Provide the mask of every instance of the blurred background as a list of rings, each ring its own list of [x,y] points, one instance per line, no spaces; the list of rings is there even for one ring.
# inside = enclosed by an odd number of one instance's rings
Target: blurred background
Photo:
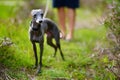
[[[66,60],[65,62],[62,61],[59,55],[59,51],[56,58],[51,57],[54,51],[54,50],[45,43],[45,49],[44,49],[42,74],[40,74],[37,76],[34,75],[35,71],[32,67],[34,63],[34,56],[31,43],[30,43],[28,35],[28,31],[30,22],[32,17],[31,17],[30,13],[32,9],[40,9],[38,8],[45,10],[46,4],[46,0],[0,0],[0,80],[119,80],[120,78],[120,55],[119,53],[120,49],[119,45],[120,39],[120,1],[118,0],[80,0],[80,8],[77,9],[77,13],[75,31],[75,38],[71,42],[67,42],[63,40],[61,40],[62,49],[64,53]],[[58,24],[57,10],[52,7],[52,0],[50,0],[49,3],[49,7],[47,15],[47,17],[51,19]],[[38,51],[39,53],[39,48]]]

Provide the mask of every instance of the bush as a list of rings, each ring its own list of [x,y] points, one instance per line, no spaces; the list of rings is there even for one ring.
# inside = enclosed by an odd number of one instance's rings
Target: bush
[[[115,63],[113,65],[109,65],[108,67],[109,71],[111,71],[119,80],[120,78],[120,6],[119,1],[115,0],[117,1],[111,2],[113,3],[109,6],[110,8],[110,14],[107,15],[107,19],[105,21],[105,25],[108,30],[108,34],[109,44],[109,55],[112,55],[110,56],[112,57],[109,56],[110,60]]]

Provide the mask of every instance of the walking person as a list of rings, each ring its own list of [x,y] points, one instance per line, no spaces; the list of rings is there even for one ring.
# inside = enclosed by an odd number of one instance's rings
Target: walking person
[[[56,8],[57,8],[58,18],[60,26],[61,31],[62,35],[61,33],[60,37],[66,39],[67,40],[71,40],[74,36],[74,29],[75,25],[76,13],[76,8],[80,7],[79,6],[79,0],[53,0],[53,7]],[[68,29],[68,33],[67,34],[66,20],[68,20],[68,27],[69,25]]]

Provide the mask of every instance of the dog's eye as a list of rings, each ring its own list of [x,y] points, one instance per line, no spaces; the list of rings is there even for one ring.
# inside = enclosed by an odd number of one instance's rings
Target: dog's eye
[[[43,16],[43,14],[40,15]]]
[[[36,18],[36,15],[32,16],[35,18]]]

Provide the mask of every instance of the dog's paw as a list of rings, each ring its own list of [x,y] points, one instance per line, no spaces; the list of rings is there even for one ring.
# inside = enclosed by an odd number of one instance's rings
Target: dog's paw
[[[34,64],[33,69],[36,69],[38,67],[35,65]]]
[[[41,72],[41,66],[39,65],[37,69],[36,74],[42,73]]]
[[[39,75],[38,74],[42,73],[42,71],[38,69],[37,70],[35,74],[35,75]]]

